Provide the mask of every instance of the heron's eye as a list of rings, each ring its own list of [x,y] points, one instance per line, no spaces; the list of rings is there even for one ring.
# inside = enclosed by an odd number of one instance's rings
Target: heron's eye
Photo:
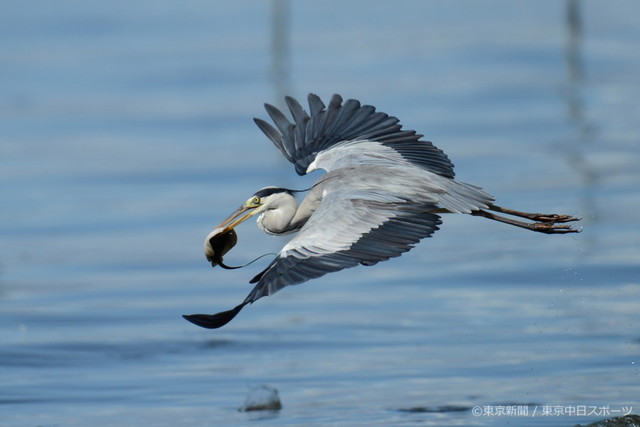
[[[251,199],[251,205],[258,206],[260,205],[260,201],[261,201],[259,197],[255,196]]]

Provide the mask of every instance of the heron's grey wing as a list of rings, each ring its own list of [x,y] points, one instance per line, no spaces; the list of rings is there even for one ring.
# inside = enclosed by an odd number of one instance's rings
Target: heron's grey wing
[[[387,195],[366,195],[358,197],[348,193],[338,191],[326,195],[322,203],[301,230],[282,250],[272,263],[260,274],[251,281],[256,285],[242,304],[250,303],[264,296],[273,294],[285,286],[298,284],[325,274],[362,264],[373,265],[381,261],[396,257],[409,250],[423,238],[431,236],[438,228],[440,216],[426,211],[433,209],[433,204],[415,205]]]
[[[257,125],[289,161],[293,163],[298,174],[303,175],[309,171],[309,166],[316,160],[316,156],[346,142],[376,142],[379,148],[389,150],[403,160],[448,178],[454,178],[453,165],[446,154],[429,142],[420,140],[421,136],[412,130],[403,130],[397,118],[375,110],[373,106],[360,104],[358,100],[350,99],[343,103],[339,95],[333,95],[327,107],[316,94],[308,94],[309,115],[295,99],[288,97],[284,98],[292,116],[293,123],[289,121],[283,113],[272,105],[265,104],[265,108],[276,127],[260,119],[253,119]],[[326,162],[317,166],[329,170],[330,162]],[[363,161],[364,158],[359,158],[354,161]]]

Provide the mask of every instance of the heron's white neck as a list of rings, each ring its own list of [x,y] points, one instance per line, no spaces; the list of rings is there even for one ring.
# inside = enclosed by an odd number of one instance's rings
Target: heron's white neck
[[[274,196],[274,200],[270,201],[269,205],[265,211],[260,214],[257,220],[258,227],[268,234],[275,235],[282,235],[291,233],[299,230],[306,221],[312,212],[304,214],[300,213],[298,209],[298,203],[294,197],[287,193],[281,193]]]

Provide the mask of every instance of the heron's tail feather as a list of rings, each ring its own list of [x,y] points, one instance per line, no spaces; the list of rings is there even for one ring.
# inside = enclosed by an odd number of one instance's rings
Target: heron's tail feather
[[[489,207],[495,199],[493,196],[487,193],[479,187],[466,183],[453,180],[448,180],[444,193],[437,194],[438,204],[443,208],[453,213],[469,213],[481,209],[485,209]]]

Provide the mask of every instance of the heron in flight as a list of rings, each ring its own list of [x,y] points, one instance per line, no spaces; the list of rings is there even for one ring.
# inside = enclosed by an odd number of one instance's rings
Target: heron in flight
[[[265,109],[276,127],[259,118],[253,120],[301,176],[321,168],[326,172],[307,192],[306,196],[299,204],[295,196],[299,191],[276,187],[267,187],[258,191],[208,235],[205,241],[205,255],[212,265],[223,264],[222,257],[236,242],[234,227],[257,215],[257,226],[268,234],[281,235],[297,232],[267,267],[249,282],[256,285],[242,303],[230,310],[213,315],[203,314],[184,315],[185,319],[204,328],[219,328],[233,319],[242,308],[287,286],[301,283],[328,273],[360,265],[371,266],[410,250],[422,239],[431,236],[441,223],[440,214],[462,213],[486,218],[541,233],[558,234],[578,232],[565,223],[580,219],[567,215],[530,213],[503,208],[494,203],[495,198],[479,187],[454,180],[454,166],[446,154],[414,131],[402,129],[398,119],[351,98],[344,103],[340,95],[333,95],[327,107],[317,95],[308,94],[309,113],[292,97],[284,98],[292,117],[292,122],[276,107],[265,103]]]

